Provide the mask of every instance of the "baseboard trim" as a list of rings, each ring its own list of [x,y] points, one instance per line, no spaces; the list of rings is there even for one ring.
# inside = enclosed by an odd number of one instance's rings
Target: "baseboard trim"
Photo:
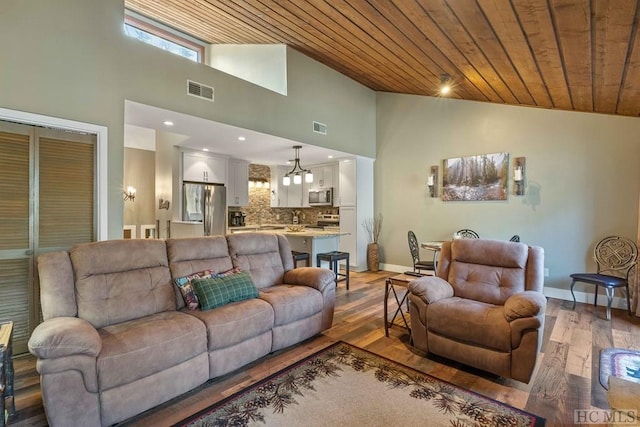
[[[409,266],[404,266],[391,264],[387,264],[381,263],[380,268],[385,271],[395,272],[398,273],[402,273],[406,271],[410,271],[414,268]]]
[[[548,297],[574,302],[569,289],[563,289],[548,287],[543,287],[543,294]],[[577,302],[589,304],[593,304],[594,298],[594,293],[592,292],[574,291]],[[611,307],[627,310],[627,305],[626,296],[622,297],[614,296]],[[600,290],[598,300],[598,306],[607,307],[607,298],[605,293]]]

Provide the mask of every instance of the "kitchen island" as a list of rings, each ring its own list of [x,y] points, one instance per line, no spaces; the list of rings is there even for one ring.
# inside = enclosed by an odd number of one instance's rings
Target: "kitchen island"
[[[269,225],[270,226],[244,227],[242,229],[234,228],[231,233],[244,232],[275,233],[285,235],[293,251],[306,252],[310,254],[310,265],[316,266],[316,255],[319,253],[325,253],[339,250],[340,237],[341,233],[339,231],[325,230],[318,228],[306,228],[301,231],[291,231],[284,226],[280,227]]]
[[[308,252],[310,255],[310,265],[316,266],[316,258],[317,254],[335,251],[339,249],[340,232],[319,231],[285,232],[283,233],[287,238],[293,251],[304,252]]]

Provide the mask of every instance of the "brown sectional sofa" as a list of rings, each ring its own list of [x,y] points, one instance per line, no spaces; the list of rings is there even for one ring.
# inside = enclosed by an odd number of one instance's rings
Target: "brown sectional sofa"
[[[37,369],[41,376],[42,395],[48,421],[51,426],[105,426],[120,422],[190,390],[209,380],[237,369],[272,352],[302,341],[330,327],[332,323],[335,298],[335,277],[329,269],[308,267],[294,269],[289,243],[283,235],[249,233],[224,236],[159,240],[117,240],[78,245],[69,252],[55,252],[40,256],[38,262],[43,320],[30,337],[29,349],[37,358]],[[210,310],[188,310],[173,279],[206,270],[222,272],[235,267],[248,272],[259,291],[259,297],[235,302]]]

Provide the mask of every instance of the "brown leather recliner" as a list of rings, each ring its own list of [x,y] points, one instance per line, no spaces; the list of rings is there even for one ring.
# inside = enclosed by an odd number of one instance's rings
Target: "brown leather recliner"
[[[408,286],[409,290],[412,335],[415,347],[497,375],[529,383],[540,348],[543,332],[546,299],[542,293],[544,262],[544,250],[539,247],[530,247],[525,244],[512,242],[476,239],[470,240],[456,240],[444,243],[439,258],[436,276],[427,276],[411,281]]]

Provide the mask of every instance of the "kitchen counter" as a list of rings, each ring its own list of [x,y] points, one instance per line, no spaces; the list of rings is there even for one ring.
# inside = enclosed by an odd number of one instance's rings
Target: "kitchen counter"
[[[230,230],[243,229],[283,229],[286,227],[297,225],[295,224],[272,223],[256,224],[251,224],[249,223],[244,226],[238,227],[229,227]],[[310,228],[317,227],[313,224],[296,224],[298,225],[308,227]]]
[[[242,227],[229,227],[229,233],[245,233],[249,232],[282,234],[286,236],[293,251],[306,252],[310,254],[310,264],[317,267],[317,254],[339,250],[340,242],[340,236],[347,235],[350,233],[342,233],[336,230],[323,230],[322,228],[314,227],[307,228],[303,231],[296,232],[287,230],[288,224],[265,224],[261,225],[249,225]]]
[[[324,230],[321,228],[307,228],[303,231],[290,231],[287,229],[287,225],[279,224],[267,224],[260,226],[254,226],[248,225],[244,227],[229,227],[229,233],[249,232],[272,233],[283,234],[288,237],[315,237],[319,238],[328,237],[333,237],[342,235],[346,235],[346,233],[341,233],[338,231],[332,231]]]

